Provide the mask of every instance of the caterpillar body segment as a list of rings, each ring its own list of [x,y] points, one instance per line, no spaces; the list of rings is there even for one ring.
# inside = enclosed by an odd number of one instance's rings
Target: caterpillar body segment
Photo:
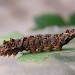
[[[30,51],[32,53],[36,53],[36,51],[41,52],[44,50],[42,49],[46,49],[47,52],[48,50],[48,52],[53,50],[54,47],[57,51],[61,51],[64,44],[65,45],[66,44],[75,37],[75,29],[70,29],[72,30],[67,30],[63,33],[59,34],[55,34],[51,35],[53,34],[38,35],[26,37],[24,37],[20,39],[16,39],[10,38],[10,40],[8,41],[4,40],[2,45],[0,47],[0,55],[4,56],[8,56],[6,55],[11,56],[13,53],[14,56],[18,54],[18,52],[21,52],[25,50],[26,51]]]

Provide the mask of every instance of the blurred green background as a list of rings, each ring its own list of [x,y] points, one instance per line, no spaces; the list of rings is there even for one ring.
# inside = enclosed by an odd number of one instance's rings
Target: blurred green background
[[[38,16],[34,18],[34,20],[36,25],[35,30],[39,29],[43,29],[47,27],[54,26],[56,25],[60,27],[64,27],[67,26],[65,27],[71,26],[75,26],[75,14],[71,14],[69,18],[69,21],[65,21],[64,18],[63,19],[60,15],[50,14],[43,14],[45,15]]]

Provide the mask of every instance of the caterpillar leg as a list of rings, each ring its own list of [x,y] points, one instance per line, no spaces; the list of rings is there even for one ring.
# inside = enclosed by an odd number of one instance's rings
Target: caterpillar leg
[[[21,52],[25,49],[19,49],[20,53]]]
[[[7,56],[7,52],[8,51],[4,52],[4,57]]]
[[[13,55],[16,56],[18,54],[19,50],[18,49],[14,49],[13,51]]]
[[[35,53],[36,52],[36,48],[35,47],[31,47],[33,48],[30,48],[30,53]]]
[[[52,51],[53,46],[51,45],[47,45],[49,46],[45,47],[46,51],[50,52],[51,51]]]
[[[12,55],[12,50],[6,50],[8,51],[4,52],[4,56],[7,56],[8,54],[8,57]]]
[[[41,46],[37,48],[38,50],[38,52],[42,52],[44,47],[42,46]]]
[[[56,45],[55,48],[59,51],[63,50],[61,49],[63,48],[59,45]]]

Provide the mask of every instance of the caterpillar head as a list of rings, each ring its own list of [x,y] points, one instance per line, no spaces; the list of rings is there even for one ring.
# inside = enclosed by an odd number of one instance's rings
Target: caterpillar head
[[[5,53],[9,50],[11,50],[10,43],[9,41],[4,40],[2,46],[0,46],[0,55],[6,55],[8,53]]]
[[[4,45],[2,45],[5,51],[8,50],[12,49],[10,47],[11,45],[9,41],[5,41],[4,39],[3,44]]]
[[[2,45],[0,47],[0,55],[2,56],[4,53],[4,49]]]

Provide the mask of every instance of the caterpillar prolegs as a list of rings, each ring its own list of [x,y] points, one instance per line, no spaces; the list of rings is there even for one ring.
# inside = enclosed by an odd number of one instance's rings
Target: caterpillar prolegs
[[[75,37],[75,29],[70,29],[72,30],[67,30],[63,33],[59,34],[55,34],[51,35],[53,34],[38,35],[26,37],[24,37],[20,39],[16,39],[10,38],[10,40],[8,41],[4,40],[2,45],[0,47],[0,55],[4,56],[8,56],[6,55],[11,56],[13,53],[14,56],[18,54],[18,52],[26,51],[30,51],[31,53],[35,53],[37,49],[38,52],[42,52],[44,48],[48,51],[52,51],[54,47],[55,48],[57,49],[55,50],[61,51],[62,50],[62,46],[66,44]]]

